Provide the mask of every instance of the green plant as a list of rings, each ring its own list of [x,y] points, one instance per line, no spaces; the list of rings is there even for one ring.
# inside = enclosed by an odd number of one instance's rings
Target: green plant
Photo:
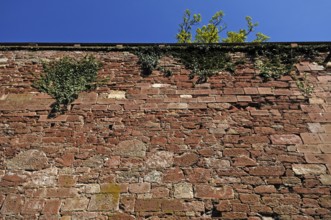
[[[189,48],[177,52],[172,50],[171,55],[178,59],[184,64],[186,68],[192,70],[189,76],[192,80],[196,75],[198,78],[196,82],[197,84],[206,82],[209,77],[212,76],[221,71],[225,71],[234,72],[235,67],[232,61],[231,57],[228,52],[225,52],[216,47],[200,46],[202,47],[197,47]]]
[[[157,68],[158,66],[158,62],[161,56],[161,55],[158,51],[154,50],[156,51],[151,50],[153,51],[140,51],[135,54],[138,56],[139,60],[138,64],[140,64],[143,72],[142,71],[143,75],[147,76],[151,74],[153,70]]]
[[[299,89],[303,95],[307,97],[311,95],[312,94],[314,90],[314,86],[310,84],[309,83],[307,79],[307,73],[305,73],[303,77],[304,78],[298,79],[296,80],[296,84]]]
[[[261,60],[263,59],[259,59],[255,61],[255,66],[260,72],[260,76],[266,79],[273,78],[273,79],[277,79],[284,75],[288,74],[291,70],[292,67],[293,66],[284,64],[280,61],[272,61],[267,59]]]
[[[230,43],[241,43],[246,42],[248,35],[251,34],[258,25],[258,23],[253,23],[252,18],[248,16],[245,18],[247,23],[247,29],[241,29],[237,32],[231,31],[227,32],[227,37],[222,39],[219,34],[227,28],[227,25],[223,23],[223,19],[224,15],[223,11],[219,11],[214,14],[210,20],[207,25],[203,25],[201,28],[197,28],[194,38],[194,43],[217,43],[221,42]],[[176,36],[178,43],[192,43],[192,27],[199,24],[202,20],[200,14],[195,14],[194,13],[192,17],[190,10],[186,10],[183,17],[183,22],[179,26],[179,31]],[[256,34],[256,39],[252,42],[265,42],[270,38],[260,32]]]
[[[51,114],[55,114],[60,111],[63,112],[67,109],[67,106],[77,98],[80,92],[95,89],[98,83],[97,76],[97,72],[101,66],[100,62],[96,60],[93,56],[87,56],[79,60],[69,57],[65,57],[59,60],[48,63],[44,63],[43,66],[44,74],[34,83],[34,87],[40,91],[48,94],[53,97],[56,101],[52,106],[52,110]]]
[[[162,66],[159,66],[159,61],[162,56],[163,56],[163,52],[157,48],[155,48],[151,50],[143,50],[135,52],[139,59],[138,64],[140,64],[142,69],[142,75],[145,76],[149,76],[152,72],[154,70],[158,70],[162,72],[166,78],[172,75],[172,72],[168,69]]]

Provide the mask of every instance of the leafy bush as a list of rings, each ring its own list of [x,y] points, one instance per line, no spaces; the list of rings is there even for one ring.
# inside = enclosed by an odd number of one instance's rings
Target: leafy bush
[[[52,106],[52,112],[53,114],[59,111],[64,112],[69,104],[75,100],[80,92],[94,89],[97,84],[97,72],[101,66],[100,62],[96,60],[93,56],[87,56],[79,60],[69,57],[65,57],[57,61],[53,61],[49,63],[43,63],[44,74],[34,83],[34,87],[40,91],[48,94],[53,97],[56,101]]]

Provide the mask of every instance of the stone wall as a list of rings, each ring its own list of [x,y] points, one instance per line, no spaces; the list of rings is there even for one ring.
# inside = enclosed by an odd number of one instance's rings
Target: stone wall
[[[330,194],[331,176],[331,104],[330,90],[331,72],[313,62],[303,62],[296,65],[296,75],[308,73],[307,81],[316,87],[311,97],[305,97],[299,89],[294,78],[290,76],[284,76],[277,80],[265,81],[259,77],[250,62],[238,66],[234,74],[222,72],[210,78],[207,83],[193,85],[194,80],[188,78],[189,72],[179,62],[169,58],[162,58],[174,75],[165,78],[158,70],[146,77],[141,76],[137,56],[127,51],[103,51],[64,50],[59,47],[52,50],[39,48],[1,50],[0,56],[0,219],[151,219],[209,219],[213,217],[223,219],[294,219],[298,220],[321,219],[331,219],[331,198]],[[95,91],[82,93],[66,113],[55,118],[47,118],[53,100],[48,95],[37,92],[31,85],[35,79],[31,73],[42,73],[41,62],[66,56],[81,57],[91,53],[104,64],[98,75],[110,77],[109,84],[100,87]]]

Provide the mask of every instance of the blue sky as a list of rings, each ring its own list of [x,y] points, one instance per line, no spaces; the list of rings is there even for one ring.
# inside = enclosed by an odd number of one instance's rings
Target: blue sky
[[[246,26],[245,16],[249,15],[259,24],[256,31],[269,35],[272,42],[287,41],[331,41],[331,18],[330,14],[331,0],[279,0],[275,1],[267,0],[92,0],[0,0],[0,42],[71,42],[112,43],[176,43],[175,37],[185,9],[189,9],[194,13],[201,13],[203,22],[207,22],[216,11],[223,10],[225,14],[224,21],[228,26],[227,31],[237,30]]]

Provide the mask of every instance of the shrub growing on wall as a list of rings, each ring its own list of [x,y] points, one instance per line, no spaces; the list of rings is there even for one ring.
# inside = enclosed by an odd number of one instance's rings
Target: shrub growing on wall
[[[97,83],[97,72],[101,66],[100,62],[92,56],[87,56],[81,59],[76,59],[69,57],[65,57],[57,61],[53,61],[48,63],[43,63],[44,74],[33,84],[39,91],[44,92],[48,94],[53,97],[56,101],[52,106],[52,111],[50,115],[53,115],[60,111],[63,112],[67,109],[67,106],[75,100],[80,92],[85,91],[91,90],[95,88]]]

